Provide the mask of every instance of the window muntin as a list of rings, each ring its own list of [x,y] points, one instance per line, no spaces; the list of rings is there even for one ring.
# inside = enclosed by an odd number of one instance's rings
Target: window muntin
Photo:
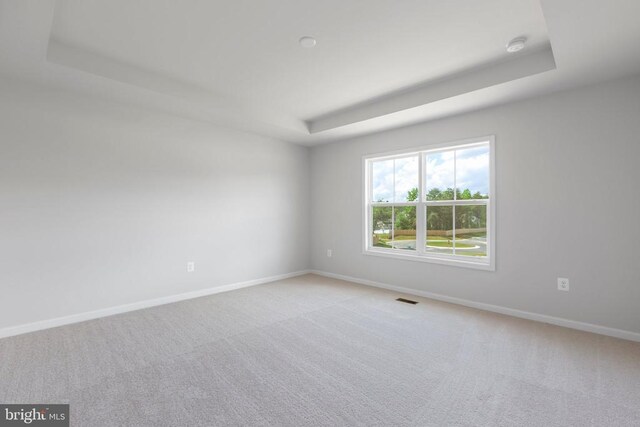
[[[365,196],[366,230],[365,252],[380,255],[389,255],[450,264],[458,264],[493,270],[494,259],[491,211],[494,198],[492,186],[493,148],[493,137],[488,137],[462,143],[456,143],[413,152],[387,156],[373,156],[365,158],[366,184],[367,192]]]
[[[389,159],[371,160],[372,186],[372,195],[371,200],[377,203],[401,203],[409,201],[409,192],[413,189],[417,189],[419,185],[419,155],[412,155]]]

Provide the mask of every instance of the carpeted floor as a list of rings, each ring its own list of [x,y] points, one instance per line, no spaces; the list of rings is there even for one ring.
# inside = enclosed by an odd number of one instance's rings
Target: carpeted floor
[[[212,426],[216,425],[333,426],[348,425],[385,426],[640,426],[640,344],[409,296],[420,304],[411,305],[395,301],[401,294],[310,275],[259,286],[0,340],[0,403],[71,403],[71,426]]]

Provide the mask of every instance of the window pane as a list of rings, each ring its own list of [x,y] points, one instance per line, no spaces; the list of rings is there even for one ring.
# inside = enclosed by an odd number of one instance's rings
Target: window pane
[[[393,240],[391,244],[393,248],[399,249],[416,250],[416,206],[402,206],[400,207],[394,207],[394,218],[395,226],[393,232]]]
[[[394,169],[395,173],[395,202],[406,202],[417,201],[418,196],[419,166],[418,156],[404,158],[395,159],[395,165]]]
[[[487,256],[487,208],[484,204],[474,206],[456,206],[455,211],[456,232],[455,247],[455,251],[456,255],[469,256]]]
[[[372,246],[379,247],[388,248],[392,247],[390,243],[392,238],[392,207],[388,206],[372,207]]]
[[[438,153],[431,153],[426,155],[426,200],[453,200],[454,174],[454,151]]]
[[[384,160],[382,161],[378,161],[372,162],[372,202],[391,202],[393,199],[394,171],[394,160]]]
[[[459,199],[486,199],[489,195],[489,169],[490,165],[489,148],[488,144],[482,146],[469,148],[456,151],[456,183]]]
[[[453,206],[427,206],[426,211],[426,222],[427,226],[426,235],[426,252],[444,254],[453,254]]]

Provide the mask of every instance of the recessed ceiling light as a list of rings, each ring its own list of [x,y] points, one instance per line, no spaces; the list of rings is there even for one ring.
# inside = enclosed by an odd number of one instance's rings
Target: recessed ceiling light
[[[506,48],[507,52],[512,53],[514,53],[524,49],[527,39],[524,37],[519,37],[512,40],[507,44]]]
[[[317,42],[315,38],[309,36],[305,36],[299,39],[299,41],[300,45],[305,48],[311,48],[315,46]]]

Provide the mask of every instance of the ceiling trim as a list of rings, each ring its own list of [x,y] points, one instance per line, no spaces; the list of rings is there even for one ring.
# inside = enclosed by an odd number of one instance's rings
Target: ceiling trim
[[[394,94],[386,95],[364,103],[334,112],[306,122],[310,133],[314,134],[388,115],[486,88],[556,69],[555,59],[550,44],[543,48],[527,54],[516,54],[514,58],[493,63],[462,72],[448,77],[424,84],[417,85]]]
[[[246,121],[259,122],[264,126],[308,134],[308,129],[304,121],[295,117],[272,110],[257,109],[256,107],[177,79],[115,60],[59,41],[52,36],[49,41],[46,56],[46,60],[51,63],[141,88],[157,93],[186,100],[202,109],[206,114],[216,118],[225,117],[243,117]]]

